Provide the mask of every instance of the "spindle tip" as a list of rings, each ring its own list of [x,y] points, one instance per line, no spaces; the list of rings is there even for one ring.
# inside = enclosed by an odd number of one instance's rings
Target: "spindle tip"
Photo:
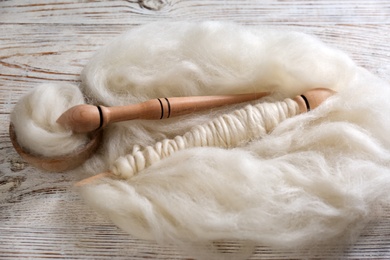
[[[298,103],[301,113],[308,112],[318,107],[319,106],[327,99],[331,96],[335,94],[336,92],[330,89],[324,88],[315,88],[317,89],[312,89],[293,99]]]
[[[317,88],[308,91],[303,94],[307,99],[310,105],[310,109],[315,109],[327,99],[336,93],[336,92],[330,89],[324,88]]]

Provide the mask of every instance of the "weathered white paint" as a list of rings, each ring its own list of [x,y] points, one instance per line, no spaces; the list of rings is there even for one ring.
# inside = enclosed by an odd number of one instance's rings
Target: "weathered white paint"
[[[390,80],[390,36],[388,32],[390,21],[390,0],[356,0],[352,1],[328,0],[279,0],[141,0],[119,1],[62,1],[48,0],[0,1],[0,259],[35,258],[101,259],[189,259],[174,247],[163,247],[149,242],[133,239],[87,208],[72,189],[72,184],[83,177],[74,173],[48,174],[33,168],[24,163],[12,148],[8,134],[9,114],[13,106],[22,94],[42,82],[63,81],[78,83],[81,70],[95,50],[104,45],[113,37],[137,25],[152,22],[180,20],[230,20],[241,24],[275,26],[294,29],[317,35],[324,41],[349,53],[357,63],[375,73],[386,80]],[[354,247],[342,253],[344,259],[382,259],[390,257],[390,211],[388,217],[370,225]],[[271,251],[265,248],[258,248],[251,259],[288,259],[292,256],[287,252]],[[333,252],[327,251],[320,258],[331,256]]]

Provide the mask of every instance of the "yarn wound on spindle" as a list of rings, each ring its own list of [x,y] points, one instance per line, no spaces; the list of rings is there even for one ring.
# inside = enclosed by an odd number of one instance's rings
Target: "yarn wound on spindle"
[[[237,110],[230,114],[225,114],[203,125],[196,126],[182,136],[177,136],[173,139],[166,139],[142,150],[133,151],[133,152],[116,160],[112,169],[111,169],[114,174],[123,178],[128,178],[156,162],[171,155],[175,152],[189,148],[200,147],[213,147],[228,148],[237,147],[259,138],[263,137],[278,125],[282,121],[286,119],[299,114],[299,108],[297,103],[290,99],[286,99],[284,102],[262,103],[255,105],[250,105],[242,109]]]

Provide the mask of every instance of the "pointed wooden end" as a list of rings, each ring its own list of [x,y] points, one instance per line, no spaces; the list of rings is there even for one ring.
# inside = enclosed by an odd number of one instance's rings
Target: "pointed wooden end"
[[[331,96],[335,94],[336,92],[330,89],[324,88],[315,88],[317,89],[312,89],[294,98],[294,99],[298,104],[301,113],[309,112],[309,111],[314,109],[321,105],[323,102]]]
[[[117,178],[113,173],[109,172],[104,172],[99,174],[98,174],[88,178],[82,180],[74,184],[75,187],[82,187],[86,185],[91,184],[96,181],[100,180],[104,178]]]
[[[316,108],[320,105],[327,99],[336,93],[336,92],[330,89],[324,88],[318,88],[307,91],[302,95],[305,96],[310,106],[311,111],[312,110]]]

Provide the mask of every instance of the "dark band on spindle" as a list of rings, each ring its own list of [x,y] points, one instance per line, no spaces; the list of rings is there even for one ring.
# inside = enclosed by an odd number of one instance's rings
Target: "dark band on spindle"
[[[310,110],[310,106],[309,102],[305,96],[303,95],[301,95],[301,96],[305,103],[307,110],[308,113]]]
[[[171,113],[171,108],[169,100],[167,98],[163,98],[166,100],[168,107],[168,114],[167,118],[169,118]]]
[[[161,115],[160,119],[163,119],[164,113],[164,108],[162,102],[159,98],[156,99],[159,101],[161,109]]]
[[[100,106],[96,106],[99,112],[100,121],[99,126],[97,129],[97,130],[101,128],[102,128],[104,121],[103,114],[102,110]]]

